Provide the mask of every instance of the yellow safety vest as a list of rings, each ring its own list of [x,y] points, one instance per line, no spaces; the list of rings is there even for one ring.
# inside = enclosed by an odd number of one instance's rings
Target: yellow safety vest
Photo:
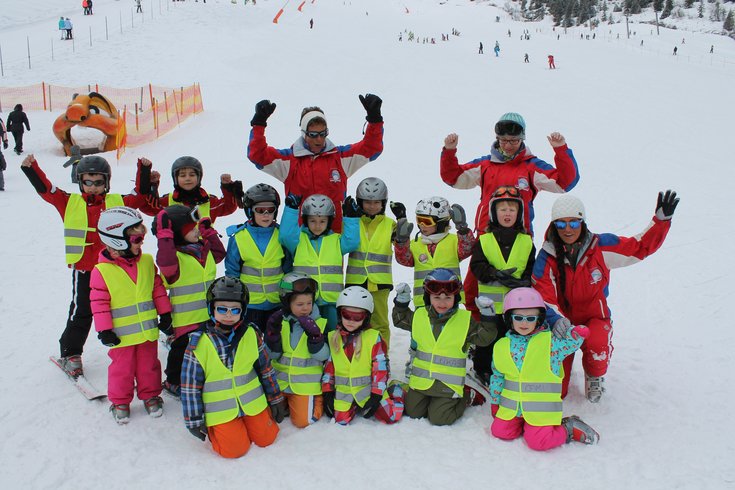
[[[207,333],[203,333],[194,351],[195,356],[204,370],[205,378],[202,394],[202,400],[204,404],[205,422],[208,427],[223,424],[235,419],[240,413],[240,409],[246,415],[250,416],[257,415],[267,408],[268,404],[258,376],[253,367],[258,358],[258,345],[256,333],[253,328],[248,328],[239,342],[231,371],[225,366]]]
[[[158,315],[153,299],[154,278],[156,274],[152,256],[148,254],[141,254],[137,267],[136,283],[134,282],[123,268],[112,263],[100,263],[95,266],[100,272],[108,288],[110,296],[110,308],[114,332],[121,340],[120,344],[111,348],[117,348],[141,344],[147,341],[156,341],[158,337]]]
[[[307,335],[303,333],[295,349],[292,349],[290,341],[291,328],[288,320],[282,320],[281,336],[282,344],[284,351],[280,358],[271,362],[276,371],[280,389],[284,391],[289,387],[294,394],[303,395],[321,395],[321,378],[323,374],[323,362],[312,358],[307,346]],[[321,318],[315,322],[323,334],[328,320]]]
[[[200,218],[210,218],[210,201],[206,202],[198,205],[198,211]],[[169,206],[174,205],[182,205],[192,209],[197,205],[193,206],[189,205],[182,202],[177,201],[173,199],[172,194],[169,194]]]
[[[496,416],[503,420],[510,420],[518,416],[519,410],[525,421],[534,426],[560,425],[562,416],[562,402],[561,395],[563,374],[563,367],[558,377],[550,370],[551,332],[545,331],[533,336],[528,343],[521,370],[517,368],[510,351],[510,340],[507,336],[499,340],[494,347],[493,359],[495,366],[504,376],[504,385],[500,398],[500,405]]]
[[[437,268],[446,268],[457,274],[461,281],[461,273],[459,264],[458,249],[458,237],[454,234],[449,234],[438,242],[433,257],[430,253],[427,245],[422,242],[420,238],[413,240],[410,244],[410,248],[414,261],[414,277],[413,298],[415,307],[424,306],[424,296],[423,282],[428,273]],[[461,295],[461,301],[464,302],[464,292]]]
[[[334,331],[329,334],[329,344],[335,372],[335,391],[334,410],[343,412],[348,411],[354,401],[362,408],[371,396],[372,376],[372,348],[378,342],[379,332],[373,329],[369,329],[361,331],[361,349],[359,355],[353,355],[351,362],[346,355],[342,343],[339,332]],[[339,348],[335,351],[333,344],[335,337]],[[383,395],[385,400],[388,395],[386,390]]]
[[[325,303],[335,303],[344,287],[343,266],[343,257],[340,244],[340,234],[335,233],[325,236],[321,240],[320,249],[318,255],[306,233],[301,232],[294,259],[293,271],[305,273],[318,282],[319,288],[317,299],[321,298]]]
[[[97,230],[88,226],[87,204],[80,194],[70,194],[64,213],[64,236],[66,265],[76,264],[83,256],[85,247],[91,245],[91,243],[87,243],[86,238],[88,232],[94,232]],[[123,197],[119,194],[105,194],[105,209],[109,209],[113,207],[124,206]]]
[[[517,234],[507,261],[504,258],[499,245],[493,233],[487,233],[480,236],[480,244],[484,255],[490,264],[498,270],[502,270],[515,267],[516,271],[512,275],[515,279],[520,279],[525,270],[530,255],[533,247],[532,239],[529,235],[521,233]],[[488,283],[483,283],[478,281],[478,289],[479,295],[488,297],[494,301],[496,314],[503,314],[503,302],[505,294],[511,289],[496,281]]]
[[[168,289],[172,307],[172,323],[174,328],[187,326],[199,323],[210,319],[206,301],[206,293],[210,285],[216,277],[216,265],[212,253],[208,252],[205,266],[202,266],[198,259],[190,255],[176,251],[179,267],[179,278],[173,283],[169,284],[163,276],[164,283]]]
[[[414,314],[411,330],[413,339],[417,345],[416,353],[413,362],[409,384],[410,388],[424,390],[430,389],[435,380],[440,381],[453,390],[459,396],[463,396],[463,388],[465,383],[467,354],[463,349],[465,345],[470,325],[471,315],[468,310],[458,310],[445,324],[437,340],[434,336],[426,308],[418,308]]]
[[[360,244],[359,249],[350,253],[347,268],[346,283],[360,285],[369,279],[372,284],[393,284],[392,269],[392,246],[391,237],[395,223],[391,218],[381,215],[376,217],[371,221],[364,217],[360,219]],[[375,223],[373,230],[369,237],[368,228]]]
[[[285,254],[279,240],[279,229],[275,228],[263,256],[247,228],[237,232],[234,236],[242,262],[240,274],[240,280],[247,286],[250,296],[250,304],[257,305],[267,302],[280,303],[279,292],[279,284],[283,274],[282,265]]]

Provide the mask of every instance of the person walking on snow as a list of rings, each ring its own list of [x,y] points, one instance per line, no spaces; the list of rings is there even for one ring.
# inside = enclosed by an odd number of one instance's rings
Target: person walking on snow
[[[135,0],[136,4],[136,13],[143,13],[142,9],[141,0]]]
[[[4,156],[1,149],[0,152],[0,191],[4,191],[4,179],[3,172],[7,169],[7,164]],[[0,118],[0,140],[2,140],[2,145],[3,149],[7,149],[9,145],[8,142],[7,132],[5,128],[5,124],[3,122]]]
[[[479,50],[478,54],[483,54],[483,44],[481,41],[479,45]]]
[[[499,43],[496,41],[494,48],[495,56],[497,57],[499,56],[500,48]]]
[[[65,21],[64,17],[60,17],[59,21],[58,22],[58,28],[60,32],[61,36],[60,40],[64,40],[68,39],[66,32]]]
[[[549,56],[548,54],[548,61],[549,69],[553,69],[557,68],[555,66],[554,56],[550,54]]]
[[[30,125],[26,114],[23,110],[22,104],[16,104],[13,111],[8,116],[6,124],[6,130],[12,134],[15,142],[14,150],[16,154],[20,155],[23,151],[23,140],[24,128],[30,132]]]
[[[73,39],[73,25],[69,17],[65,18],[65,28],[67,35],[67,39]]]

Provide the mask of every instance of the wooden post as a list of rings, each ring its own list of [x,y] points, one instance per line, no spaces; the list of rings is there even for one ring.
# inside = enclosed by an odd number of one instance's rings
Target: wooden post
[[[135,118],[136,132],[139,132],[139,123],[138,108],[138,104],[136,101],[135,106]]]
[[[43,106],[44,112],[47,108],[46,93],[45,86],[45,82],[42,82],[42,88],[43,102]]]

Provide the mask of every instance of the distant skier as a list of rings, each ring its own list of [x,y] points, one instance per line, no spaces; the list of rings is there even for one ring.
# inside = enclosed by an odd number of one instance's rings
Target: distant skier
[[[73,39],[73,25],[70,19],[67,17],[64,22],[64,27],[66,31],[66,35],[67,35],[66,39]]]
[[[524,63],[529,63],[529,57],[528,53],[525,53],[524,59]]]
[[[496,57],[500,56],[499,55],[500,49],[499,43],[496,41],[494,48],[494,52]]]
[[[548,59],[549,69],[553,69],[557,68],[555,66],[554,56],[550,54],[549,56],[548,54]]]
[[[135,0],[136,4],[136,13],[143,13],[142,9],[141,0]]]
[[[676,56],[677,54],[678,48],[676,45],[673,49],[673,55]]]
[[[480,41],[478,54],[483,54],[483,43],[481,42]]]
[[[313,25],[314,23],[313,19],[314,18],[310,19],[309,23],[310,27],[310,29],[313,29]]]
[[[60,17],[59,21],[58,22],[58,28],[61,34],[61,40],[65,40],[69,38],[67,36],[66,34],[65,21],[64,17]]]
[[[714,49],[714,47],[712,44],[709,52],[711,54],[712,54]]]

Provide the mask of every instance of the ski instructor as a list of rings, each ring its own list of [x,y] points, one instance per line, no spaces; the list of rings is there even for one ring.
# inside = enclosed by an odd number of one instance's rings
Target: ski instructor
[[[248,146],[248,159],[260,169],[285,183],[285,195],[292,194],[300,196],[302,201],[312,194],[324,194],[333,201],[337,212],[331,228],[336,232],[341,232],[342,224],[342,211],[341,204],[346,197],[347,179],[368,163],[379,157],[383,149],[383,118],[381,114],[382,100],[377,95],[368,94],[359,98],[366,112],[367,127],[362,140],[352,145],[336,146],[327,138],[329,131],[325,114],[318,106],[307,107],[302,110],[300,118],[300,135],[290,148],[280,150],[268,145],[265,136],[266,121],[276,108],[276,104],[268,100],[262,100],[255,105],[255,113],[251,121],[251,129]]]

